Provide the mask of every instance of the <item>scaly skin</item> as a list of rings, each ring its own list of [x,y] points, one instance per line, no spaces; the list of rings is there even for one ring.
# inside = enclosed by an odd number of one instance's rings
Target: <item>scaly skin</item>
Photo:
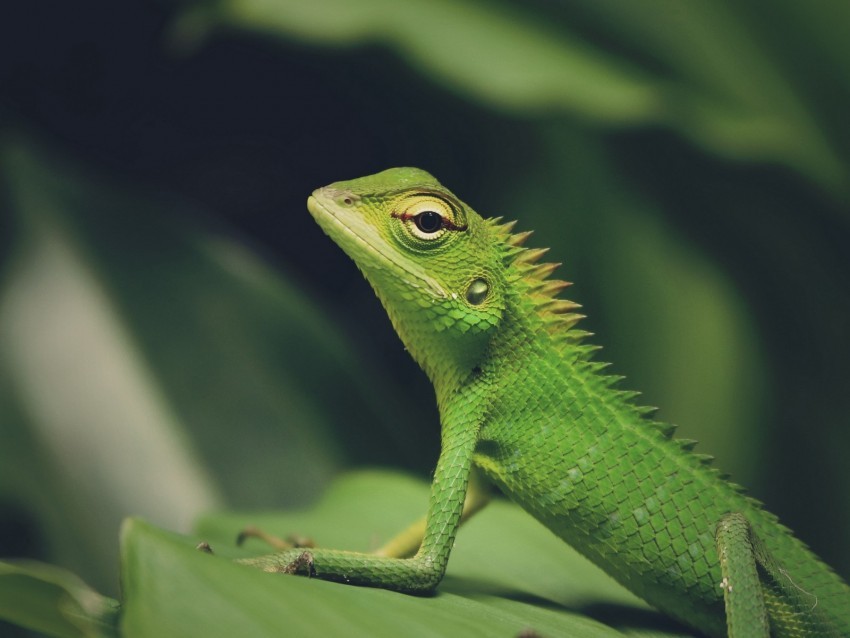
[[[375,289],[400,337],[434,384],[442,422],[442,450],[432,487],[424,541],[415,557],[403,559],[319,549],[286,551],[246,562],[270,571],[312,574],[321,578],[408,591],[432,590],[442,577],[460,520],[471,464],[475,464],[512,499],[648,603],[711,636],[737,636],[768,636],[795,637],[850,636],[850,588],[756,502],[710,467],[708,458],[690,452],[693,443],[672,438],[672,427],[654,421],[631,400],[636,395],[613,387],[618,378],[605,375],[576,327],[575,305],[556,296],[566,283],[548,279],[555,265],[536,263],[544,251],[521,248],[529,233],[511,234],[511,225],[483,219],[423,170],[403,168],[316,190],[307,206],[325,232],[349,254]]]

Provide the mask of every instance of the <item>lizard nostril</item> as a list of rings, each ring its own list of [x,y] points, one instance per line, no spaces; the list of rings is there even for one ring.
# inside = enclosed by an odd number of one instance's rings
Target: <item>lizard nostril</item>
[[[349,207],[353,206],[361,198],[350,191],[343,189],[336,189],[332,192],[332,196],[335,202],[340,206]]]

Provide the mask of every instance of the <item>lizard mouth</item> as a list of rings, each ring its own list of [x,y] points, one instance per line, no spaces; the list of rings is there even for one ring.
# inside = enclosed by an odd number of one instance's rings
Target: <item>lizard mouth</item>
[[[419,266],[402,257],[356,210],[338,205],[331,197],[327,186],[316,190],[308,199],[307,208],[324,232],[348,254],[357,265],[368,272],[370,265],[379,270],[388,270],[388,266],[396,270],[395,276],[400,278],[410,286],[423,290],[436,299],[444,299],[448,296],[443,287]]]

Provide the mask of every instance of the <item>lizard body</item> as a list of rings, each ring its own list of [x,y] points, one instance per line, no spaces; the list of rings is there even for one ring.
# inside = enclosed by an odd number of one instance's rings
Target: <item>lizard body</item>
[[[604,370],[577,327],[576,305],[557,296],[567,283],[549,278],[556,265],[538,262],[545,251],[521,246],[530,233],[513,234],[512,225],[481,217],[423,170],[402,168],[317,189],[307,206],[324,231],[350,255],[377,293],[402,341],[433,382],[441,415],[442,449],[434,479],[423,542],[413,558],[377,556],[334,550],[289,550],[244,562],[272,571],[310,574],[327,579],[408,591],[432,590],[442,578],[460,519],[471,467],[476,466],[508,496],[628,588],[659,609],[711,636],[850,636],[850,588],[771,515],[709,465],[710,458],[691,452],[694,442],[672,438],[673,427],[655,421]]]

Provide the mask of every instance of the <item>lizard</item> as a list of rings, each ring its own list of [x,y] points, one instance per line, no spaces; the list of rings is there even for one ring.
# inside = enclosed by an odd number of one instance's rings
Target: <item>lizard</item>
[[[394,168],[367,177],[335,183],[313,191],[306,206],[319,226],[355,263],[376,292],[403,344],[434,385],[441,423],[441,450],[431,485],[427,515],[408,537],[375,554],[289,545],[278,552],[239,561],[261,569],[413,593],[431,592],[442,579],[461,519],[486,501],[468,489],[473,468],[562,539],[652,606],[707,635],[738,638],[850,636],[850,587],[759,503],[710,464],[711,457],[693,452],[694,441],[673,437],[674,426],[653,419],[654,409],[640,407],[635,393],[619,388],[620,377],[608,374],[579,323],[578,305],[558,295],[569,283],[549,277],[560,264],[540,262],[547,250],[524,247],[531,232],[513,232],[514,222],[482,217],[423,169]]]

